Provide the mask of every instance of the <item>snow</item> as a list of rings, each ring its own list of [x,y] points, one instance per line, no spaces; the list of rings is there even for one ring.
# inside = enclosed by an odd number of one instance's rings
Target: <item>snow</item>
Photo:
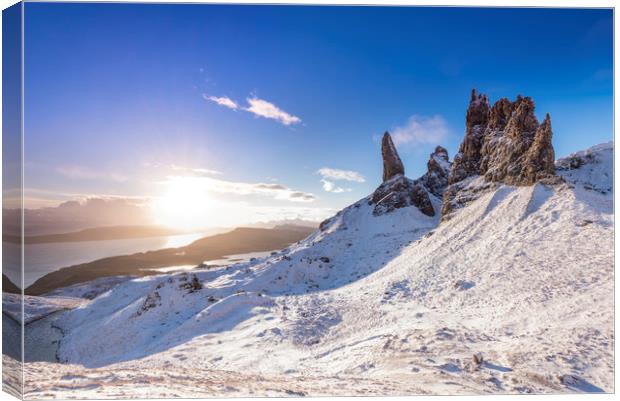
[[[431,155],[434,160],[440,167],[443,171],[448,172],[449,172],[451,167],[451,163],[450,162],[439,155]]]
[[[25,324],[30,323],[53,313],[63,310],[70,309],[83,305],[86,302],[82,299],[69,297],[52,297],[22,296],[18,294],[2,293],[2,297],[3,303],[2,308],[3,312],[9,316],[18,323],[22,324],[22,316]],[[22,301],[23,299],[24,313],[22,314]]]
[[[108,291],[120,283],[133,279],[136,276],[113,276],[109,277],[101,277],[85,283],[80,283],[57,289],[45,294],[48,297],[60,297],[81,298],[91,300]]]
[[[558,174],[564,178],[567,182],[604,193],[611,193],[613,185],[613,151],[613,142],[608,142],[567,156],[556,161],[556,167]]]
[[[66,312],[55,322],[65,333],[57,353],[64,364],[40,362],[26,364],[27,398],[56,397],[79,398],[235,396],[457,394],[613,391],[613,197],[603,173],[612,174],[611,143],[585,151],[591,155],[580,167],[558,171],[569,183],[550,186],[511,187],[502,184],[484,191],[442,223],[410,206],[375,217],[366,197],[338,213],[311,236],[271,256],[214,269],[158,275],[122,281],[80,307]],[[202,289],[191,289],[194,275],[202,282]]]

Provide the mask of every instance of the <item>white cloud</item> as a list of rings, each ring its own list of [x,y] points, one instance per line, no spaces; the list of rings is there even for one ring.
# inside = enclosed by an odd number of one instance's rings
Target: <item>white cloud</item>
[[[286,126],[297,124],[302,122],[300,118],[288,113],[272,103],[263,99],[260,99],[254,96],[246,98],[247,103],[247,107],[241,107],[237,102],[226,96],[222,96],[220,97],[208,95],[203,93],[202,97],[206,100],[210,101],[233,110],[243,110],[253,114],[256,116],[275,120]]]
[[[430,117],[417,115],[413,115],[408,120],[406,124],[402,126],[394,128],[391,133],[392,138],[396,145],[401,145],[405,144],[414,145],[430,144],[433,145],[441,143],[449,133],[447,123],[442,116],[438,115]]]
[[[317,174],[319,174],[324,178],[334,180],[341,180],[361,183],[365,182],[365,177],[358,172],[350,170],[343,170],[324,167],[317,171]]]
[[[221,106],[223,106],[229,108],[233,110],[237,110],[240,106],[234,101],[226,96],[217,97],[215,96],[209,96],[205,94],[203,94],[203,99],[211,101]]]
[[[286,126],[300,123],[301,119],[298,117],[290,114],[281,109],[277,106],[265,100],[254,97],[246,99],[249,105],[249,107],[243,109],[258,116],[278,121]]]
[[[344,188],[336,186],[336,184],[331,181],[325,179],[321,179],[321,181],[323,185],[323,189],[327,192],[338,193],[350,192],[353,190],[350,188]]]
[[[322,176],[321,182],[323,188],[326,192],[337,193],[351,192],[352,188],[344,188],[336,185],[333,181],[343,181],[363,183],[365,180],[364,176],[358,172],[350,170],[343,170],[324,167],[315,172]]]

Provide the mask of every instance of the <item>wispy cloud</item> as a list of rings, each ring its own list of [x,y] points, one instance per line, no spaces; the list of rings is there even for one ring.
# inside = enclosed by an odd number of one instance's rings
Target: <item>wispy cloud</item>
[[[87,167],[81,166],[61,166],[57,168],[58,172],[64,176],[72,179],[89,180],[102,180],[118,182],[124,182],[129,179],[124,175],[112,172],[105,172],[91,169]]]
[[[222,172],[217,170],[200,167],[190,167],[172,163],[172,164],[167,163],[153,162],[143,162],[142,166],[151,170],[156,169],[163,172],[162,174],[169,174],[172,172],[182,172],[189,175],[203,176],[219,176],[223,174]]]
[[[168,180],[183,180],[188,181],[192,186],[196,186],[206,191],[225,194],[244,195],[258,195],[267,196],[279,200],[298,202],[312,202],[317,199],[314,194],[293,189],[285,185],[273,183],[253,183],[229,181],[205,176],[170,176]]]
[[[352,192],[352,188],[344,188],[336,185],[333,181],[344,181],[361,183],[365,182],[364,176],[358,172],[350,170],[344,170],[324,167],[316,171],[316,173],[322,176],[321,181],[323,189],[327,192],[336,193]]]
[[[413,115],[408,120],[406,124],[393,129],[391,133],[393,141],[398,145],[409,144],[409,145],[438,144],[445,140],[449,133],[449,129],[446,121],[441,115],[436,115],[431,117],[418,115]]]
[[[361,183],[365,182],[365,177],[360,173],[355,171],[349,170],[344,170],[331,168],[327,167],[323,167],[316,172],[324,178],[335,180],[341,180]]]
[[[204,94],[201,96],[206,100],[210,101],[233,110],[242,110],[253,114],[256,116],[274,120],[286,126],[294,125],[303,122],[300,118],[285,111],[273,103],[255,96],[246,98],[247,105],[243,107],[238,104],[237,102],[226,96],[221,96],[221,97]]]
[[[353,190],[350,188],[343,188],[338,186],[333,182],[325,179],[321,179],[321,181],[323,188],[326,192],[337,193],[341,193],[350,192]]]
[[[175,171],[180,171],[192,173],[199,175],[215,176],[222,175],[223,173],[219,171],[210,169],[202,168],[197,168],[181,166],[173,164],[169,166],[171,167],[170,168]]]
[[[249,106],[243,110],[253,113],[257,116],[275,120],[287,126],[300,123],[301,119],[284,111],[274,104],[265,100],[256,97],[246,98]]]
[[[211,96],[204,94],[202,95],[203,99],[211,101],[221,106],[222,106],[235,110],[239,109],[239,105],[234,101],[228,97],[226,96],[216,97],[218,96]]]

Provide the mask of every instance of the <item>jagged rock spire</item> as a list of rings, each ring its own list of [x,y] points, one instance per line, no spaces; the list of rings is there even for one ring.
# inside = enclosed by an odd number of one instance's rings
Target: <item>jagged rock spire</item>
[[[555,176],[554,165],[554,152],[551,140],[552,136],[550,117],[548,113],[541,125],[535,115],[535,103],[531,98],[518,95],[514,102],[504,98],[497,101],[491,108],[485,95],[479,95],[473,89],[469,107],[467,111],[465,136],[453,163],[448,180],[450,185],[445,194],[442,214],[449,212],[466,178],[472,176],[483,176],[488,184],[501,183],[512,185],[531,185],[541,180],[548,183],[558,182],[559,178]],[[473,196],[463,196],[465,200]]]
[[[483,94],[478,94],[473,88],[466,116],[466,133],[463,141],[460,146],[459,151],[455,157],[451,173],[449,179],[449,183],[458,182],[468,177],[479,173],[484,132],[488,124],[490,112],[490,107],[488,97]]]
[[[547,113],[543,122],[537,129],[534,137],[534,141],[528,151],[525,158],[523,176],[525,181],[533,183],[539,179],[555,174],[555,156],[553,147],[551,142],[552,138],[552,133],[550,117],[549,113]]]
[[[429,158],[427,172],[418,179],[412,180],[404,176],[404,168],[390,137],[389,133],[385,133],[382,143],[382,154],[384,162],[384,182],[374,191],[369,200],[369,204],[374,205],[373,215],[381,215],[401,208],[414,206],[422,213],[428,216],[434,216],[436,212],[431,198],[441,199],[446,187],[451,164],[449,161],[447,149],[437,146]]]
[[[389,133],[385,132],[382,139],[382,144],[381,148],[383,163],[383,182],[385,182],[397,175],[404,175],[404,167],[395,147],[391,137]]]

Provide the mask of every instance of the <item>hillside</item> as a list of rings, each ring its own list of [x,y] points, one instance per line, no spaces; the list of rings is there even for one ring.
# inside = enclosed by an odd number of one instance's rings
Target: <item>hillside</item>
[[[40,295],[59,288],[89,281],[99,278],[123,275],[134,275],[143,276],[159,273],[152,269],[180,265],[198,265],[206,260],[222,258],[227,255],[279,249],[308,236],[313,230],[306,227],[277,227],[272,229],[252,228],[238,228],[228,232],[207,237],[198,240],[184,247],[176,248],[171,248],[128,255],[110,257],[57,270],[42,277],[26,289],[26,295]]]
[[[155,276],[124,282],[86,306],[67,313],[57,322],[66,334],[58,353],[65,365],[36,365],[37,387],[49,392],[49,384],[82,384],[80,395],[122,394],[128,396],[145,391],[158,396],[328,394],[512,393],[582,391],[613,391],[613,222],[611,188],[611,144],[585,151],[578,167],[557,170],[569,183],[518,187],[504,185],[485,193],[436,228],[438,217],[427,217],[412,206],[376,217],[367,198],[342,211],[306,240],[263,260],[195,273],[203,288],[192,290],[193,273]],[[607,171],[609,179],[603,182],[596,171]],[[56,390],[55,394],[67,396],[72,390]],[[186,382],[178,377],[209,379]],[[483,361],[477,364],[472,357],[479,354]]]
[[[21,289],[16,285],[4,274],[2,274],[2,291],[5,292],[19,294],[21,293]]]
[[[119,397],[294,396],[614,392],[614,288],[613,143],[602,144],[553,162],[550,116],[538,124],[531,98],[502,99],[491,107],[486,96],[473,93],[468,111],[465,138],[452,163],[445,149],[438,146],[429,158],[425,175],[410,180],[388,132],[382,137],[383,183],[372,193],[324,221],[310,236],[266,257],[214,268],[199,268],[189,272],[109,279],[61,289],[32,301],[31,317],[50,309],[49,298],[89,298],[79,307],[59,314],[50,325],[61,333],[59,344],[49,344],[57,364],[36,354],[25,366],[27,397],[100,398]]]

